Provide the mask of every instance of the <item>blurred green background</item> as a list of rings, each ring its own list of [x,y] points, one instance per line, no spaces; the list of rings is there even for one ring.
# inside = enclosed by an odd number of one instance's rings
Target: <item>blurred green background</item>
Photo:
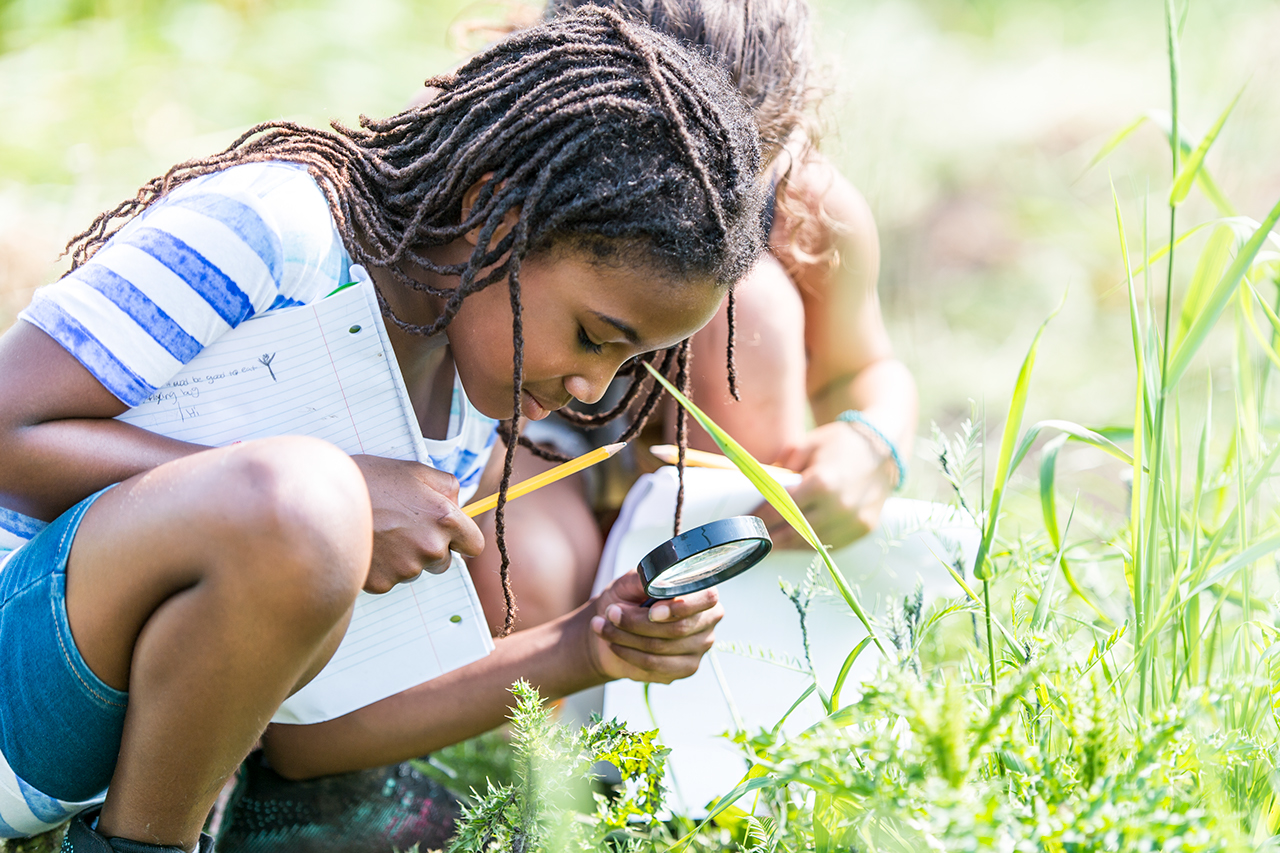
[[[1131,419],[1132,357],[1109,180],[1114,180],[1138,235],[1142,197],[1150,191],[1152,223],[1163,222],[1169,170],[1167,147],[1150,124],[1096,168],[1086,166],[1110,135],[1147,110],[1169,108],[1162,3],[1157,0],[815,0],[815,31],[820,62],[822,147],[866,195],[879,221],[884,257],[881,291],[896,346],[921,382],[924,434],[931,419],[949,425],[985,399],[997,424],[1033,329],[1067,295],[1042,347],[1027,418],[1065,417],[1096,426]],[[0,0],[0,329],[12,321],[35,287],[58,277],[60,247],[97,214],[176,161],[220,148],[257,121],[283,117],[315,124],[394,112],[404,106],[427,75],[447,69],[484,40],[464,27],[467,21],[501,19],[511,7],[440,0]],[[1207,163],[1241,212],[1259,218],[1280,195],[1280,4],[1277,0],[1192,0],[1183,35],[1183,122],[1196,140],[1241,86],[1248,87]],[[1194,195],[1180,221],[1188,224],[1213,215]],[[1152,246],[1163,243],[1165,225],[1152,225]]]

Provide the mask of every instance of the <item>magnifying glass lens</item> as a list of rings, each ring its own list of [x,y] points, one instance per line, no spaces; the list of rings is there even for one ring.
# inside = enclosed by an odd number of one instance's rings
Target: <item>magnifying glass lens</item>
[[[760,542],[756,540],[746,540],[721,544],[696,553],[673,565],[648,584],[652,593],[659,594],[711,576],[744,558],[749,554],[760,549]]]

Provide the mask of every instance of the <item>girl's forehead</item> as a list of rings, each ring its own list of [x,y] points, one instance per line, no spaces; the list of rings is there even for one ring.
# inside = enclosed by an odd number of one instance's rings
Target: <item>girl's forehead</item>
[[[579,317],[598,325],[598,331],[616,334],[633,345],[646,350],[667,347],[683,339],[710,320],[726,292],[709,278],[694,277],[680,278],[645,264],[602,263],[580,253],[565,252],[526,262],[521,278],[530,284],[529,296],[539,299],[549,299],[561,304]]]
[[[710,321],[726,292],[709,279],[694,278],[680,279],[658,274],[649,269],[601,267],[592,265],[594,274],[587,275],[577,296],[585,313],[608,329],[612,329],[633,345],[646,350],[664,348],[680,341]]]

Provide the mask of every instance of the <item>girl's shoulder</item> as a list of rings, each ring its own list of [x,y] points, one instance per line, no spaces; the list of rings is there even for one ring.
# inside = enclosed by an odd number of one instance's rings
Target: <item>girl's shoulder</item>
[[[324,193],[305,166],[281,160],[239,165],[190,181],[156,204],[157,211],[169,206],[195,207],[254,248],[255,252],[270,264],[280,292],[294,304],[321,297],[334,287],[345,283],[351,261]]]
[[[261,304],[262,295],[255,295],[252,313],[309,303],[348,281],[351,261],[324,193],[305,166],[282,160],[236,165],[189,181],[166,194],[120,231],[102,251],[106,262],[113,244],[135,242],[139,231],[161,232],[193,248],[235,278],[244,278],[235,271],[262,268],[272,293],[267,304]]]
[[[46,332],[84,364],[102,384],[128,406],[137,405],[201,350],[242,321],[266,311],[314,302],[349,281],[350,260],[321,189],[305,169],[284,162],[240,165],[184,183],[147,207],[86,261],[57,282],[41,288],[19,317]]]
[[[793,271],[806,267],[828,267],[838,256],[878,255],[878,236],[874,215],[864,196],[828,158],[810,146],[784,152],[775,168],[782,179],[776,183],[777,213],[769,238],[771,249],[785,267]]]

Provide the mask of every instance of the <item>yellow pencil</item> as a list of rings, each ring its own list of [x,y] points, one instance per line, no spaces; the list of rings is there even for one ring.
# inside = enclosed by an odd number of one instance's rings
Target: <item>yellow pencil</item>
[[[686,449],[686,465],[690,467],[697,467],[730,470],[738,470],[734,463],[723,455],[692,449]],[[650,453],[666,464],[676,465],[678,457],[678,447],[674,445],[656,445],[650,447]],[[762,465],[764,469],[775,477],[784,474],[790,475],[796,473],[789,469],[770,465]]]
[[[507,498],[511,500],[543,487],[563,478],[578,472],[610,457],[625,446],[625,443],[615,443],[591,451],[581,456],[513,485],[509,488]],[[472,518],[497,507],[498,493],[468,504],[462,508],[465,514]]]

